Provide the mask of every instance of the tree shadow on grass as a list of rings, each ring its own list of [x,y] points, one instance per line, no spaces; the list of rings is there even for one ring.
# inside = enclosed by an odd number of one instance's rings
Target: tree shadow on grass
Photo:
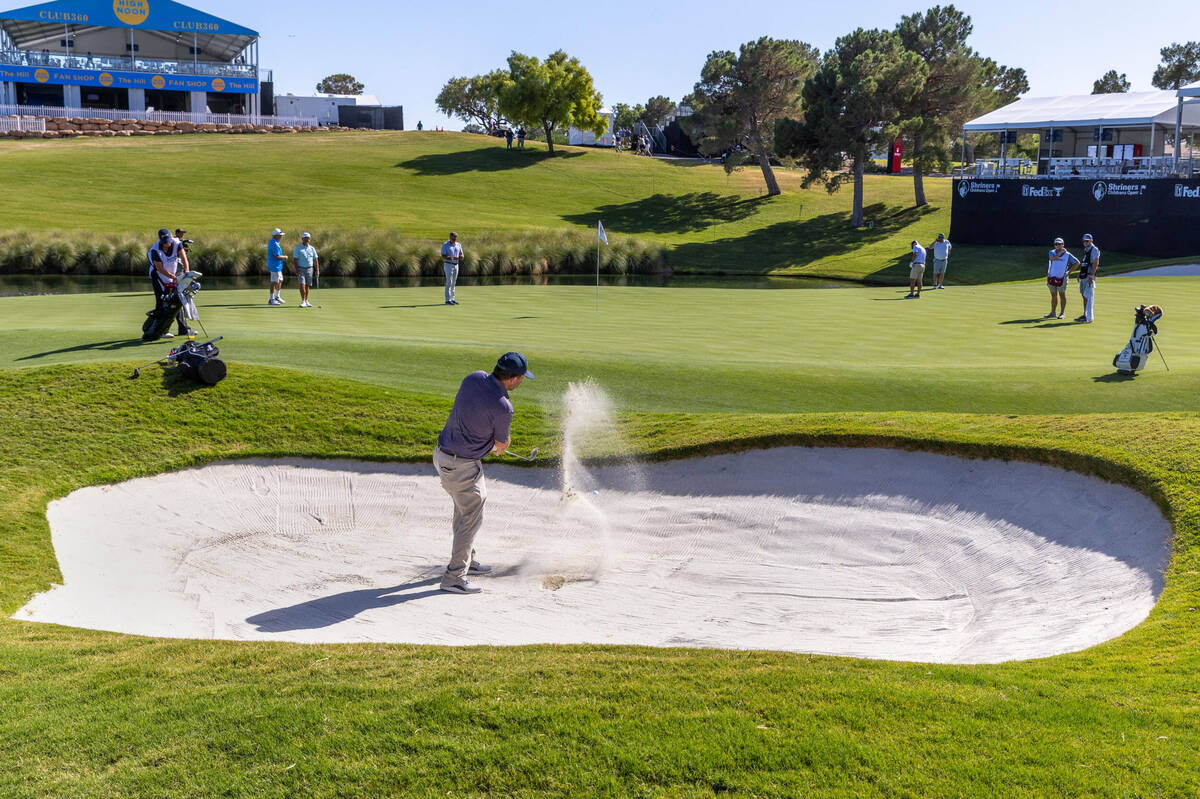
[[[609,229],[626,233],[670,233],[703,230],[711,225],[742,220],[758,212],[767,199],[762,197],[746,198],[735,195],[720,195],[713,192],[694,192],[682,195],[658,194],[627,203],[601,206],[592,211],[561,216],[566,221],[581,225],[593,225],[598,217]]]
[[[395,168],[409,169],[422,176],[444,176],[470,172],[490,172],[524,168],[550,160],[568,159],[583,156],[582,152],[560,151],[552,155],[542,150],[509,151],[501,148],[482,148],[449,153],[426,154],[395,164]]]
[[[722,274],[766,274],[783,268],[800,266],[823,258],[851,253],[857,248],[893,237],[902,229],[935,210],[928,206],[921,208],[900,208],[878,203],[864,207],[864,217],[873,222],[871,227],[852,228],[846,212],[831,213],[800,220],[780,222],[750,232],[742,236],[678,245],[671,257],[672,265],[682,268],[700,268]],[[864,282],[889,285],[908,284],[910,249],[905,245],[895,259],[889,259],[864,275]]]
[[[391,607],[413,600],[444,594],[439,588],[417,591],[411,589],[434,586],[440,583],[440,576],[424,580],[388,587],[353,590],[311,600],[287,607],[270,610],[247,618],[246,622],[255,626],[258,632],[276,633],[329,627],[353,618],[367,610]]]
[[[23,356],[15,360],[22,361],[44,358],[53,355],[96,350],[110,351],[140,346],[146,343],[140,338],[126,340],[126,339],[102,342],[96,342],[84,344]]]

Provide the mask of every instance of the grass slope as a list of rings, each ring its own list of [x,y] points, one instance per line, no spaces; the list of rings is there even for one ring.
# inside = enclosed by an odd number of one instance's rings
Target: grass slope
[[[801,190],[799,173],[780,170],[783,197],[764,198],[761,173],[752,168],[727,176],[719,167],[618,155],[606,150],[565,148],[552,159],[537,142],[523,152],[505,152],[502,140],[465,134],[364,132],[317,136],[220,137],[178,136],[126,140],[0,141],[0,163],[7,191],[0,195],[0,216],[7,232],[55,233],[75,242],[96,234],[124,233],[150,238],[157,227],[183,225],[201,244],[236,237],[262,237],[277,225],[292,233],[310,229],[318,246],[324,236],[347,231],[385,230],[437,244],[451,228],[459,232],[468,248],[479,234],[534,235],[549,230],[594,228],[598,218],[612,234],[657,240],[673,247],[671,264],[681,272],[816,275],[884,283],[906,283],[910,240],[932,241],[938,232],[949,233],[950,183],[945,179],[926,179],[929,207],[913,208],[911,177],[867,176],[866,215],[872,228],[849,228],[850,191]],[[952,280],[979,283],[1037,274],[1045,258],[1040,248],[960,247],[952,257]],[[1106,271],[1165,263],[1108,253]]]
[[[458,308],[444,307],[440,288],[325,290],[322,309],[298,309],[295,290],[287,290],[290,306],[267,307],[263,291],[204,291],[197,298],[208,331],[226,336],[222,351],[233,361],[283,366],[437,396],[450,396],[463,372],[491,364],[499,351],[524,350],[542,377],[522,389],[524,401],[552,409],[569,381],[590,375],[601,381],[625,409],[647,411],[791,412],[908,410],[989,413],[1200,411],[1200,355],[1186,343],[1200,337],[1200,321],[1182,310],[1200,306],[1200,283],[1191,278],[1120,278],[1101,281],[1096,324],[1042,319],[1049,295],[1040,283],[1011,283],[928,292],[918,302],[891,288],[780,291],[652,288],[603,288],[597,313],[595,289],[584,286],[463,287]],[[127,368],[165,355],[169,343],[143,345],[134,336],[151,301],[148,294],[88,295],[0,298],[0,368],[25,368],[65,362],[120,361]],[[1166,307],[1161,338],[1170,373],[1157,357],[1136,381],[1117,378],[1110,361],[1129,339],[1134,304],[1153,302]],[[1070,316],[1080,312],[1079,300],[1072,287]]]
[[[624,427],[633,445],[651,457],[777,443],[882,444],[1048,461],[1128,482],[1158,499],[1175,525],[1174,556],[1162,598],[1146,623],[1119,639],[1077,654],[992,666],[935,666],[759,652],[588,647],[454,648],[372,645],[313,646],[148,639],[0,620],[0,794],[6,797],[79,796],[610,796],[1047,797],[1194,796],[1200,767],[1197,709],[1200,495],[1195,463],[1200,425],[1195,414],[1084,417],[826,413],[810,415],[630,415]],[[0,611],[6,616],[57,577],[44,512],[46,502],[75,488],[227,457],[282,454],[423,460],[447,409],[446,400],[282,370],[240,367],[215,389],[194,389],[169,371],[126,382],[101,365],[0,373],[0,570]],[[521,406],[519,444],[551,440],[554,419]]]

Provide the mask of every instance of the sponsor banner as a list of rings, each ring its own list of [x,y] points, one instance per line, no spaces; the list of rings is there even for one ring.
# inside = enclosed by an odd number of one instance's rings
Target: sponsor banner
[[[1006,245],[1050,245],[1055,236],[1063,236],[1069,248],[1076,247],[1083,233],[1092,232],[1099,248],[1155,257],[1200,256],[1200,179],[1183,180],[1171,178],[1145,179],[1066,180],[976,179],[955,179],[952,200],[951,238],[955,243]]]
[[[189,75],[71,69],[52,67],[29,67],[0,65],[0,81],[64,85],[93,86],[109,88],[147,89],[245,94],[258,94],[258,83],[257,79]]]
[[[101,27],[123,27],[181,33],[219,34],[255,37],[257,32],[171,0],[72,0],[65,2],[60,0],[2,12],[5,19],[57,24],[86,25]]]

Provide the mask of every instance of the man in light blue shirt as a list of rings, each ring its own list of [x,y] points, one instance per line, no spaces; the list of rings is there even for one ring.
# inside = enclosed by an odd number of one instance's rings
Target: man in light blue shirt
[[[457,305],[458,303],[455,298],[455,288],[461,262],[463,258],[463,247],[458,243],[456,232],[450,232],[448,241],[444,242],[441,248],[441,253],[445,275],[445,305]]]
[[[283,279],[283,269],[287,257],[283,254],[281,242],[284,233],[280,228],[275,228],[272,233],[272,238],[268,245],[268,268],[270,283],[269,305],[280,305],[285,303],[280,296]]]
[[[319,260],[317,251],[310,244],[311,235],[307,232],[303,232],[301,239],[301,244],[294,248],[292,256],[296,267],[301,296],[300,308],[312,307],[308,299],[310,286],[314,285],[314,278],[319,278]]]

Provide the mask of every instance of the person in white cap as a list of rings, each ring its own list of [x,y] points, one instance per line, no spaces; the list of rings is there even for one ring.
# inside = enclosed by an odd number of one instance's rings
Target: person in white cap
[[[1084,313],[1074,320],[1078,322],[1091,323],[1094,318],[1093,313],[1095,282],[1099,266],[1100,252],[1093,242],[1093,236],[1089,233],[1085,233],[1082,238],[1083,255],[1078,272],[1079,286],[1084,307]]]
[[[934,289],[944,289],[944,281],[949,257],[952,247],[951,243],[946,239],[944,234],[939,233],[936,240],[932,246],[933,252],[933,265]]]
[[[280,296],[283,279],[283,270],[287,257],[283,254],[281,242],[284,233],[280,228],[275,228],[272,233],[272,238],[268,245],[268,256],[267,261],[270,283],[269,305],[280,305],[285,303]]]
[[[1079,260],[1065,249],[1065,241],[1060,237],[1054,239],[1053,246],[1048,255],[1047,282],[1050,293],[1052,306],[1051,312],[1043,318],[1064,318],[1066,306],[1066,287],[1072,269],[1079,264]],[[1061,311],[1057,310],[1059,301],[1061,299]]]
[[[301,244],[295,247],[292,256],[297,273],[301,297],[300,308],[312,307],[308,299],[310,287],[314,284],[314,277],[319,277],[319,260],[317,250],[310,244],[311,234],[305,231],[301,237]]]

